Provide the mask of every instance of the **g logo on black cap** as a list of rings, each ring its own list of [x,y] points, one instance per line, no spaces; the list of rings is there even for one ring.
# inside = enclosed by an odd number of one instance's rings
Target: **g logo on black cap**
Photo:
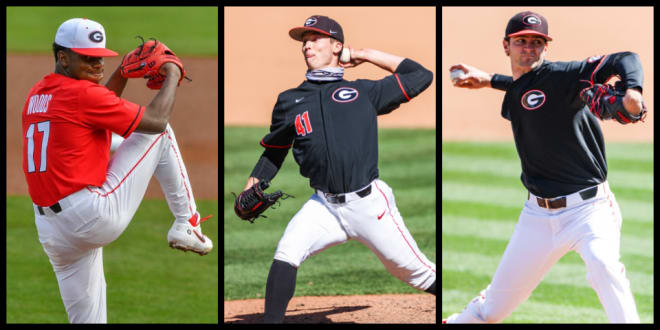
[[[542,91],[538,90],[531,90],[523,94],[521,98],[521,105],[527,110],[535,110],[541,107],[545,103],[546,99],[546,95]]]
[[[527,25],[540,25],[541,23],[541,19],[535,15],[528,15],[524,17],[523,16],[522,22]]]
[[[317,22],[317,18],[315,17],[311,17],[307,19],[304,26],[311,26],[316,24]]]
[[[92,42],[99,43],[103,41],[103,36],[102,32],[98,31],[94,31],[89,34],[89,38]]]

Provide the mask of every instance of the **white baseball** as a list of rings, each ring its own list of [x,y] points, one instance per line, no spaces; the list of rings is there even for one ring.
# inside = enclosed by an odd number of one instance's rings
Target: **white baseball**
[[[466,77],[466,73],[462,70],[461,69],[457,69],[450,72],[450,79],[455,83],[458,79],[462,79]]]
[[[350,50],[347,48],[343,48],[342,52],[340,56],[340,60],[342,63],[346,63],[350,62],[351,55],[350,54]]]

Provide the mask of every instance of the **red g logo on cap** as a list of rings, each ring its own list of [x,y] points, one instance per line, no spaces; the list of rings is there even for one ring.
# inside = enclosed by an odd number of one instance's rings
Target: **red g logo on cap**
[[[538,90],[531,90],[523,94],[521,98],[521,104],[525,110],[535,110],[541,107],[545,103],[546,99],[546,95],[542,91]]]

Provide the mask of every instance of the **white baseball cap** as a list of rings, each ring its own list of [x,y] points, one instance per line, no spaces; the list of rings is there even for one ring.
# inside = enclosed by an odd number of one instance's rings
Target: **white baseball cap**
[[[55,43],[63,47],[69,48],[76,53],[83,55],[99,57],[117,56],[118,53],[105,48],[106,42],[106,38],[105,31],[102,25],[95,21],[84,18],[74,18],[66,21],[59,26],[55,38]]]

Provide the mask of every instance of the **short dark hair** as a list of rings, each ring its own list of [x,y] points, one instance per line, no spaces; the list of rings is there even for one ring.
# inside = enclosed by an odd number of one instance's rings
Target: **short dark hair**
[[[58,60],[57,52],[58,53],[61,49],[61,51],[70,52],[70,49],[66,47],[61,46],[54,42],[52,46],[55,59],[56,64]]]

